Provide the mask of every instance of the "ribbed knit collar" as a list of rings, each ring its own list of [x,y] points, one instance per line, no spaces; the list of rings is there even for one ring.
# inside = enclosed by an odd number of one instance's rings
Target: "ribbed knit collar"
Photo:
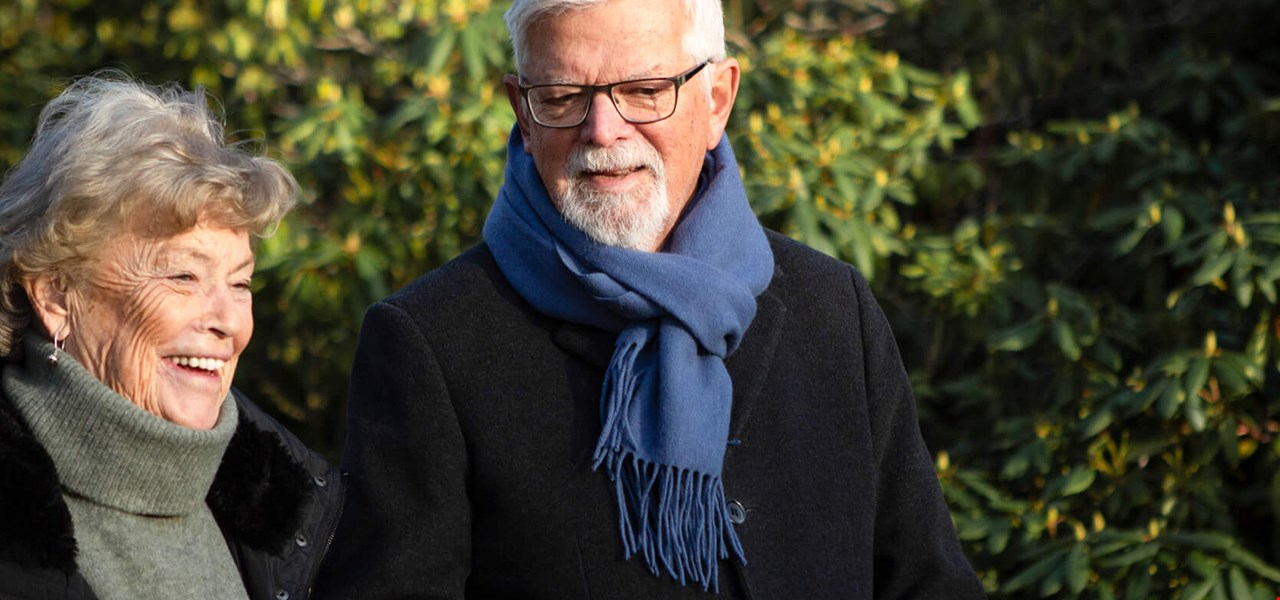
[[[23,362],[4,370],[0,386],[52,459],[65,490],[100,504],[136,514],[164,516],[188,515],[202,506],[239,419],[236,405],[230,394],[223,403],[217,423],[212,430],[189,429],[150,414],[106,386],[69,355],[62,352],[56,365],[48,365],[46,358],[54,348],[47,338],[27,331]]]

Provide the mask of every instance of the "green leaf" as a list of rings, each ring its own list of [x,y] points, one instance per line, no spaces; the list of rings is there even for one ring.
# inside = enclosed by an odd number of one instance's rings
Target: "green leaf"
[[[1092,412],[1081,427],[1080,435],[1085,438],[1093,438],[1107,429],[1114,421],[1114,412],[1109,408],[1102,408]]]
[[[1027,587],[1035,582],[1043,579],[1052,570],[1060,565],[1066,550],[1054,550],[1031,565],[1006,580],[1000,588],[1003,593],[1010,593]]]
[[[1163,419],[1167,420],[1171,418],[1175,415],[1187,396],[1183,387],[1176,385],[1165,385],[1157,403],[1157,414]]]
[[[1204,412],[1203,401],[1200,395],[1197,393],[1187,395],[1184,407],[1184,413],[1187,421],[1193,431],[1198,432],[1204,431],[1206,424],[1206,417]]]
[[[1233,291],[1239,306],[1246,309],[1252,302],[1254,291],[1254,280],[1246,275],[1249,273],[1248,268],[1242,267],[1242,261],[1237,261],[1236,267],[1232,270],[1233,276],[1233,280],[1230,287]],[[1237,274],[1242,274],[1238,277],[1234,277]]]
[[[463,59],[469,77],[473,80],[482,80],[485,74],[485,67],[483,49],[483,44],[488,43],[485,32],[473,27],[466,27],[459,32]]]
[[[1190,361],[1185,379],[1184,378],[1185,388],[1188,398],[1192,396],[1197,396],[1204,388],[1208,380],[1211,364],[1210,358],[1199,357]]]
[[[1145,568],[1135,573],[1132,573],[1127,579],[1127,584],[1124,598],[1142,599],[1151,598],[1150,591],[1152,581],[1151,575]]]
[[[1161,226],[1168,243],[1177,242],[1182,237],[1185,226],[1185,220],[1182,212],[1175,207],[1170,205],[1165,205],[1162,210]]]
[[[1169,532],[1164,535],[1164,539],[1176,544],[1206,550],[1225,551],[1238,545],[1235,539],[1228,535],[1217,532],[1200,533],[1176,532]]]
[[[1234,397],[1244,395],[1253,389],[1250,378],[1245,375],[1246,370],[1256,370],[1246,361],[1238,355],[1232,354],[1225,354],[1212,362],[1212,370],[1219,382],[1220,388],[1226,397]]]
[[[1084,491],[1090,487],[1096,478],[1096,471],[1088,468],[1077,468],[1072,470],[1065,480],[1061,494],[1063,497],[1074,495]]]
[[[430,57],[425,67],[426,74],[434,75],[440,72],[452,54],[458,30],[451,28],[444,28],[436,39],[432,49]]]
[[[1043,323],[1037,319],[1034,319],[994,333],[987,338],[987,347],[993,351],[1002,351],[1015,352],[1024,350],[1036,342],[1042,334],[1044,329]]]
[[[1227,594],[1225,581],[1220,574],[1215,580],[1212,593],[1213,597],[1213,600],[1229,600]]]
[[[1087,549],[1084,544],[1076,544],[1068,555],[1066,568],[1068,589],[1075,595],[1080,594],[1087,586],[1091,573]]]
[[[1039,591],[1041,598],[1049,598],[1058,594],[1062,589],[1066,575],[1066,563],[1055,565],[1055,567],[1041,581]]]
[[[1192,551],[1187,556],[1187,561],[1192,570],[1199,575],[1208,579],[1212,579],[1218,572],[1218,563],[1209,559],[1204,553],[1197,551]]]
[[[1005,551],[1012,531],[1012,526],[1010,522],[1006,520],[1000,520],[992,523],[991,532],[987,539],[987,551],[994,555],[998,555]]]
[[[1266,300],[1268,304],[1274,305],[1277,304],[1277,293],[1274,280],[1258,278],[1254,280],[1258,290]]]
[[[990,532],[991,521],[984,519],[976,519],[974,520],[966,520],[963,527],[957,527],[957,537],[963,541],[973,541],[987,538]]]
[[[1160,543],[1155,541],[1141,542],[1131,549],[1116,556],[1098,560],[1097,564],[1105,568],[1113,568],[1126,567],[1149,560],[1156,556],[1159,552],[1161,548]]]
[[[1149,230],[1148,228],[1137,228],[1129,232],[1117,241],[1113,248],[1113,252],[1118,256],[1124,256],[1129,254],[1138,245]]]
[[[1260,576],[1273,582],[1280,583],[1280,569],[1268,564],[1260,558],[1252,553],[1238,546],[1234,546],[1226,550],[1226,557],[1237,564],[1246,568]]]
[[[1278,256],[1269,262],[1259,277],[1269,281],[1275,281],[1276,279],[1280,279],[1280,256]]]
[[[1011,480],[1023,476],[1027,471],[1030,464],[1030,460],[1026,448],[1015,453],[1005,460],[1000,472],[1000,480]]]
[[[1181,595],[1181,600],[1202,600],[1208,596],[1212,591],[1217,582],[1215,577],[1199,581],[1186,587]]]
[[[982,117],[977,104],[970,96],[966,96],[957,100],[955,107],[957,114],[961,119],[961,123],[967,127],[973,128],[982,123]]]
[[[1190,280],[1191,286],[1202,286],[1222,276],[1232,265],[1235,259],[1235,254],[1228,252],[1224,252],[1203,263],[1201,267],[1191,276]]]
[[[1065,321],[1059,319],[1053,321],[1052,337],[1065,357],[1074,362],[1079,360],[1081,355],[1081,350],[1070,327]]]
[[[1092,346],[1091,353],[1095,361],[1101,365],[1112,371],[1119,371],[1123,365],[1123,360],[1119,352],[1117,352],[1114,346],[1105,339],[1101,339]]]
[[[1243,571],[1238,567],[1232,567],[1229,572],[1229,580],[1231,596],[1232,600],[1254,600]]]

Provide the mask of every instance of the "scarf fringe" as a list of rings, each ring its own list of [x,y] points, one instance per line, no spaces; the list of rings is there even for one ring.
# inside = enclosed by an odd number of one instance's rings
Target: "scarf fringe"
[[[614,484],[619,510],[619,524],[625,560],[640,555],[653,575],[659,576],[663,569],[682,585],[692,582],[700,584],[704,591],[718,591],[718,561],[732,556],[745,565],[745,555],[735,530],[727,517],[727,507],[721,478],[689,469],[647,461],[623,446],[628,410],[640,383],[634,368],[636,354],[641,350],[637,343],[619,344],[604,380],[605,397],[602,430],[593,459],[593,471],[603,465]]]
[[[609,366],[606,371],[602,387],[602,432],[598,440],[593,459],[592,469],[597,471],[610,452],[621,448],[625,427],[625,420],[641,381],[635,369],[635,364],[642,346],[635,341],[623,339],[628,335],[624,332],[620,337]]]
[[[614,482],[619,510],[619,520],[625,560],[640,555],[652,574],[658,577],[663,569],[682,585],[692,582],[700,585],[704,591],[718,592],[718,566],[720,560],[732,557],[745,565],[744,551],[732,525],[728,520],[721,478],[673,466],[651,463],[625,449],[609,453],[604,463],[609,477]]]

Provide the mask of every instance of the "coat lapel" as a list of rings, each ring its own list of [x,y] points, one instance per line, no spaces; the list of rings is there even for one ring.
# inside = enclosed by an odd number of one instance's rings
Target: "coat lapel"
[[[760,393],[769,377],[775,351],[782,334],[787,310],[784,303],[771,291],[783,274],[779,268],[775,267],[774,279],[769,288],[757,298],[757,312],[737,351],[726,360],[726,367],[733,382],[733,403],[730,427],[730,440],[738,439],[754,406],[758,404]]]
[[[206,497],[207,504],[220,527],[234,539],[252,548],[272,554],[279,554],[292,539],[300,524],[303,514],[303,507],[313,492],[308,472],[287,453],[280,435],[258,428],[250,419],[246,403],[240,403],[241,411],[237,429],[226,451],[214,481]]]

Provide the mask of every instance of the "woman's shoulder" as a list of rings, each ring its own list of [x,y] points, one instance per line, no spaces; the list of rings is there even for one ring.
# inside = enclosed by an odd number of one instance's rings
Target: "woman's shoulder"
[[[208,496],[210,508],[229,539],[239,547],[241,574],[252,596],[273,597],[281,590],[296,598],[305,598],[340,515],[345,484],[338,470],[242,393],[233,389],[240,421]]]
[[[0,487],[0,530],[0,562],[27,567],[53,569],[69,574],[75,571],[75,544],[70,513],[62,499],[58,476],[52,459],[32,434],[8,400],[0,393],[0,480],[8,484]]]

